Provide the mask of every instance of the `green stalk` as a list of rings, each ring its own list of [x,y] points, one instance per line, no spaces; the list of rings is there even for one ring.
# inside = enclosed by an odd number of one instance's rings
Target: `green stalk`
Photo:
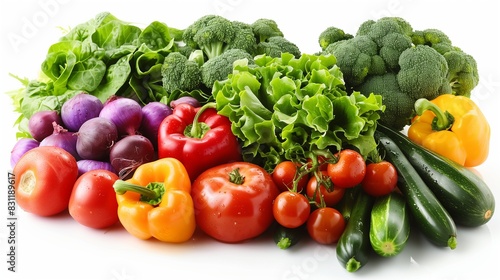
[[[157,205],[161,202],[163,195],[165,192],[164,184],[159,182],[151,182],[145,187],[133,184],[126,181],[120,180],[116,180],[113,186],[116,193],[121,195],[129,191],[137,193],[141,195],[140,201],[145,202],[152,205]]]
[[[419,98],[415,103],[415,108],[416,112],[420,117],[425,111],[429,110],[433,112],[436,116],[432,122],[432,129],[436,131],[446,130],[450,129],[454,121],[454,117],[448,111],[444,111],[435,104],[428,100],[424,98]]]

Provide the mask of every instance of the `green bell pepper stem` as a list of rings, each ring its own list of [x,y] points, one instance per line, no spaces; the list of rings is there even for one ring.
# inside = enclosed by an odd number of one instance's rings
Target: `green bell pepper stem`
[[[161,202],[164,192],[165,194],[165,189],[163,183],[157,182],[151,182],[145,187],[137,185],[122,180],[118,180],[112,185],[116,193],[121,195],[128,191],[137,193],[141,195],[140,201],[148,203],[152,205],[157,205]]]
[[[447,111],[444,111],[435,104],[428,100],[424,98],[419,98],[415,103],[415,110],[418,115],[422,115],[425,111],[429,110],[433,112],[436,116],[433,120],[432,125],[432,129],[436,131],[444,130],[448,130],[452,125],[454,121],[454,117]]]
[[[216,103],[214,102],[209,102],[202,106],[197,112],[194,118],[192,125],[187,127],[190,131],[184,131],[188,133],[184,133],[192,138],[196,138],[200,139],[203,138],[204,134],[210,129],[207,124],[201,123],[199,122],[199,118],[204,111],[209,108],[216,108]]]

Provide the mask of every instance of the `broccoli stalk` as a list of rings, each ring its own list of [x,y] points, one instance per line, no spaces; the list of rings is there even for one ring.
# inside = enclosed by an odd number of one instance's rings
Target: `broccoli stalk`
[[[187,45],[192,47],[201,49],[209,59],[213,58],[223,53],[227,47],[229,43],[233,41],[236,33],[231,21],[221,16],[213,15],[208,15],[199,19],[186,28],[183,35],[183,38]]]

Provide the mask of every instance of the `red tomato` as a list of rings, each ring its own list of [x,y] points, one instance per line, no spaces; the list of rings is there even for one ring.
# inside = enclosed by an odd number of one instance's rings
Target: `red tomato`
[[[380,161],[382,162],[372,163],[368,164],[366,168],[366,173],[364,178],[361,184],[364,191],[369,194],[376,197],[385,195],[391,193],[396,187],[398,178],[397,171],[393,164],[387,161]]]
[[[258,165],[246,162],[233,162],[208,169],[198,176],[192,184],[191,194],[193,199],[197,224],[206,234],[220,241],[231,243],[243,241],[261,235],[273,222],[273,201],[280,192],[274,183],[270,174]]]
[[[333,190],[329,191],[322,183],[317,191],[317,180],[316,176],[312,176],[309,180],[306,189],[306,193],[308,197],[315,200],[318,205],[321,205],[321,195],[326,206],[332,207],[337,204],[342,198],[345,192],[345,188],[336,187],[332,185]],[[324,180],[330,180],[327,171],[321,171]]]
[[[286,191],[280,193],[276,198],[273,205],[273,214],[276,221],[281,225],[288,228],[295,228],[300,226],[304,224],[307,220],[309,216],[311,208],[310,205],[309,200],[302,194],[290,191]]]
[[[272,173],[272,177],[274,182],[281,192],[293,189],[293,183],[299,168],[299,165],[291,161],[282,161],[276,165]],[[296,191],[301,192],[306,185],[310,177],[306,174],[300,178],[297,183],[297,187]]]
[[[107,170],[93,170],[84,173],[76,180],[69,202],[69,213],[77,222],[85,226],[98,229],[108,227],[118,222],[118,213],[117,215],[118,204],[116,198],[116,194],[113,187],[114,182],[120,178],[114,173]]]
[[[361,155],[356,151],[349,149],[344,149],[337,154],[338,161],[335,163],[329,163],[327,169],[328,174],[336,187],[344,188],[348,188],[353,187],[361,183],[365,175],[366,171],[366,165],[365,161]]]
[[[67,209],[72,189],[78,175],[78,168],[75,158],[69,153],[62,148],[51,146],[42,146],[30,150],[21,157],[15,166],[13,172],[15,175],[15,186],[16,200],[19,206],[26,211],[41,216],[51,216],[59,213]]]
[[[311,213],[307,221],[307,225],[306,225],[308,232],[312,239],[319,243],[324,244],[331,244],[337,242],[344,231],[346,224],[343,215],[339,211],[334,208],[328,207],[323,207],[315,210]]]

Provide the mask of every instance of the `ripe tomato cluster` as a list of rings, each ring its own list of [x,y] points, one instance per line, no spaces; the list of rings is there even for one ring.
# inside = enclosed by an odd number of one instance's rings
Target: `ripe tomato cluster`
[[[337,242],[342,234],[346,225],[346,220],[337,207],[342,200],[347,189],[358,187],[370,195],[375,196],[380,196],[390,193],[397,187],[397,171],[391,163],[380,159],[368,163],[359,152],[351,149],[344,149],[332,156],[324,155],[316,155],[308,160],[305,164],[296,163],[291,161],[285,161],[278,163],[271,174],[274,182],[281,192],[276,198],[273,205],[273,214],[276,221],[282,226],[288,228],[297,228],[305,225],[307,231],[312,239],[321,244],[329,244]]]

